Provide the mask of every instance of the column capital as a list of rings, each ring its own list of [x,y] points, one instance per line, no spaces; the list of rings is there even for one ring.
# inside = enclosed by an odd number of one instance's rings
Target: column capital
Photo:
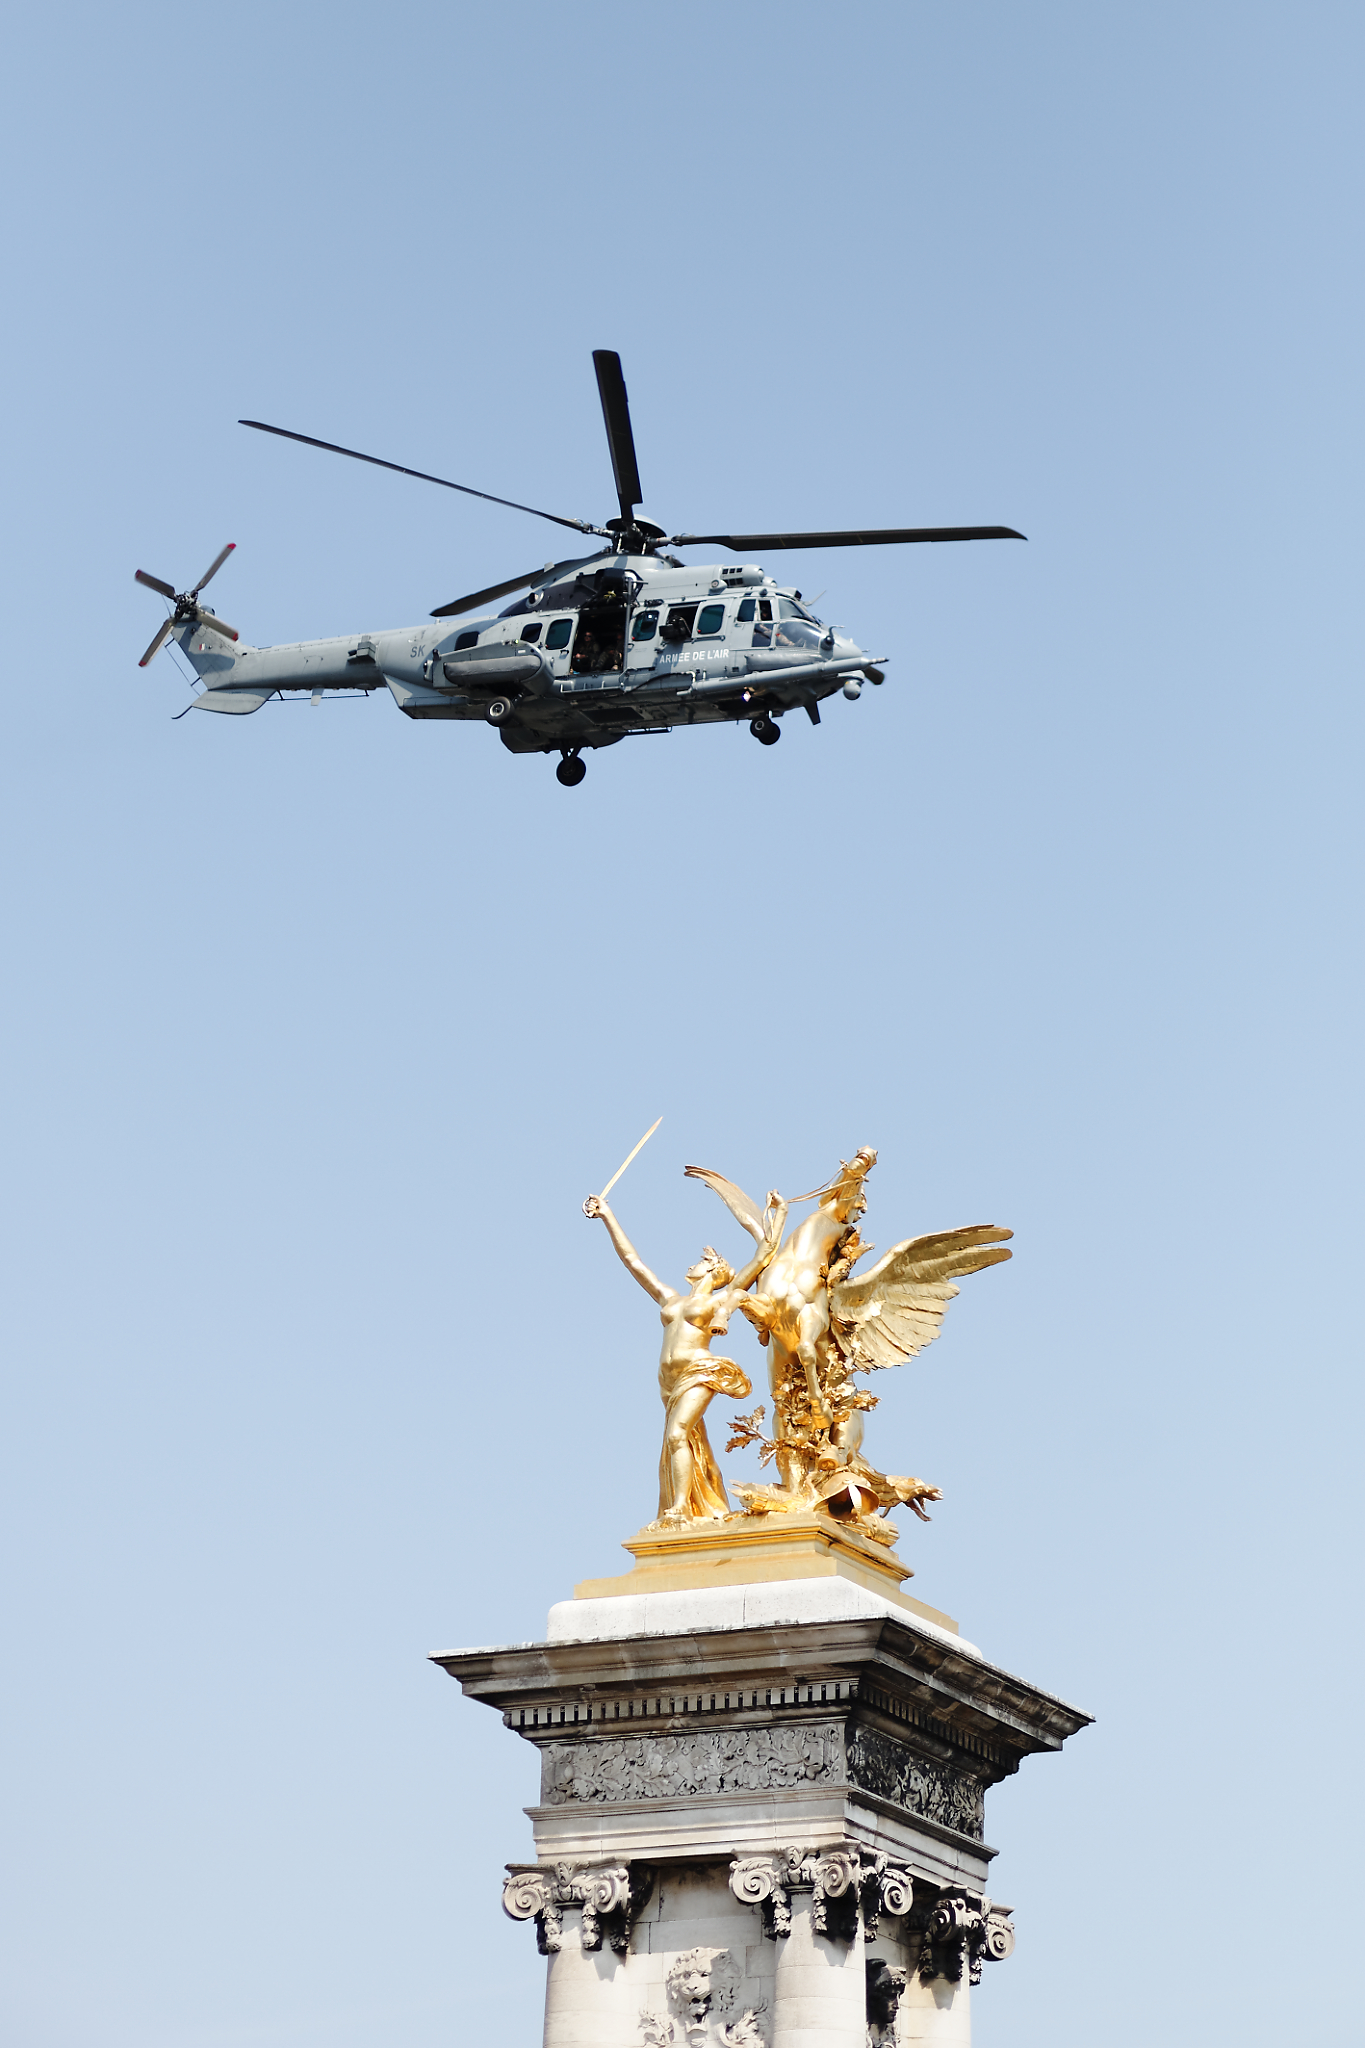
[[[913,1879],[908,1871],[891,1864],[884,1854],[870,1855],[856,1844],[846,1842],[808,1851],[794,1846],[776,1854],[735,1858],[731,1864],[729,1884],[736,1899],[762,1909],[764,1932],[772,1939],[784,1938],[791,1933],[791,1893],[806,1890],[812,1893],[812,1931],[848,1942],[854,1939],[860,1917],[866,1933],[873,1936],[882,1914],[899,1917],[909,1912],[913,1904]]]
[[[920,1909],[915,1918],[921,1922],[922,1941],[918,1965],[920,1982],[927,1984],[939,1977],[958,1984],[966,1973],[971,1984],[979,1984],[983,1962],[1008,1959],[1016,1943],[1011,1908],[966,1891],[944,1889],[934,1905]]]
[[[536,1919],[538,1948],[542,1954],[554,1954],[561,1947],[564,1909],[578,1905],[582,1914],[581,1947],[587,1951],[601,1949],[604,1932],[611,1948],[620,1955],[627,1953],[632,1925],[652,1891],[654,1872],[650,1865],[624,1862],[581,1864],[563,1862],[537,1865],[509,1865],[503,1888],[503,1910],[514,1920]]]

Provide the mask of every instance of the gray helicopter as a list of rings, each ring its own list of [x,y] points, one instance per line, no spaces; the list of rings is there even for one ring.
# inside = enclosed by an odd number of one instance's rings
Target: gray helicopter
[[[175,639],[205,687],[187,708],[242,715],[287,692],[307,693],[313,702],[387,688],[401,710],[412,719],[456,719],[490,724],[513,753],[558,753],[557,779],[572,787],[586,775],[585,751],[684,725],[748,722],[752,735],[768,747],[781,737],[781,716],[799,706],[818,726],[821,702],[838,691],[856,701],[864,681],[883,683],[883,661],[819,619],[797,589],[780,585],[756,562],[688,567],[671,550],[715,545],[742,556],[761,551],[1025,537],[1004,526],[670,535],[637,512],[642,496],[625,383],[618,354],[601,349],[592,353],[621,513],[601,526],[549,513],[254,419],[240,424],[531,514],[605,543],[586,555],[545,565],[447,603],[428,615],[440,623],[263,648],[241,645],[238,633],[198,599],[234,548],[229,543],[193,589],[183,592],[139,569],[136,580],[162,595],[173,609],[142,658],[144,668],[168,637]],[[516,600],[496,614],[485,608],[514,592]],[[469,620],[453,631],[444,621]]]

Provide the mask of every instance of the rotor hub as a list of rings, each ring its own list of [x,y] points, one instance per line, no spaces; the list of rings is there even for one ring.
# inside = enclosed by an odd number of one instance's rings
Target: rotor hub
[[[618,517],[606,522],[607,531],[620,553],[650,556],[657,554],[661,543],[668,539],[663,528],[650,521],[637,517],[628,520]]]

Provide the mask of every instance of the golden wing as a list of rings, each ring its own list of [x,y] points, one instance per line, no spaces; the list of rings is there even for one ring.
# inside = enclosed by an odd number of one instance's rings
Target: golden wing
[[[959,1291],[953,1279],[1009,1259],[1013,1254],[1002,1246],[1014,1233],[996,1226],[973,1226],[905,1241],[889,1250],[869,1271],[840,1283],[830,1293],[831,1326],[851,1369],[874,1370],[901,1364],[938,1336],[948,1303]]]
[[[703,1182],[717,1194],[744,1228],[757,1242],[762,1243],[766,1235],[762,1209],[737,1186],[715,1171],[691,1165],[684,1168],[685,1175]]]

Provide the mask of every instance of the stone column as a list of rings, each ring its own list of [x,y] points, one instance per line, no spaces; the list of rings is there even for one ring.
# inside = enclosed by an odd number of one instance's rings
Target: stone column
[[[544,2048],[604,2048],[604,2044],[629,2043],[638,2031],[638,1998],[633,2006],[624,1963],[608,1949],[584,1950],[580,1913],[567,1914],[558,1949],[549,1956],[543,2036]]]
[[[888,2048],[894,2043],[894,2048],[970,2048],[971,2030],[968,1992],[965,1984],[953,1985],[940,1978],[924,1986],[913,1972],[898,2000],[894,2032],[888,2040]]]
[[[848,1942],[818,1931],[820,1896],[813,1892],[792,1899],[790,1934],[779,1943],[771,2048],[864,2048],[866,2037],[866,1975],[862,1927],[856,1921]]]

